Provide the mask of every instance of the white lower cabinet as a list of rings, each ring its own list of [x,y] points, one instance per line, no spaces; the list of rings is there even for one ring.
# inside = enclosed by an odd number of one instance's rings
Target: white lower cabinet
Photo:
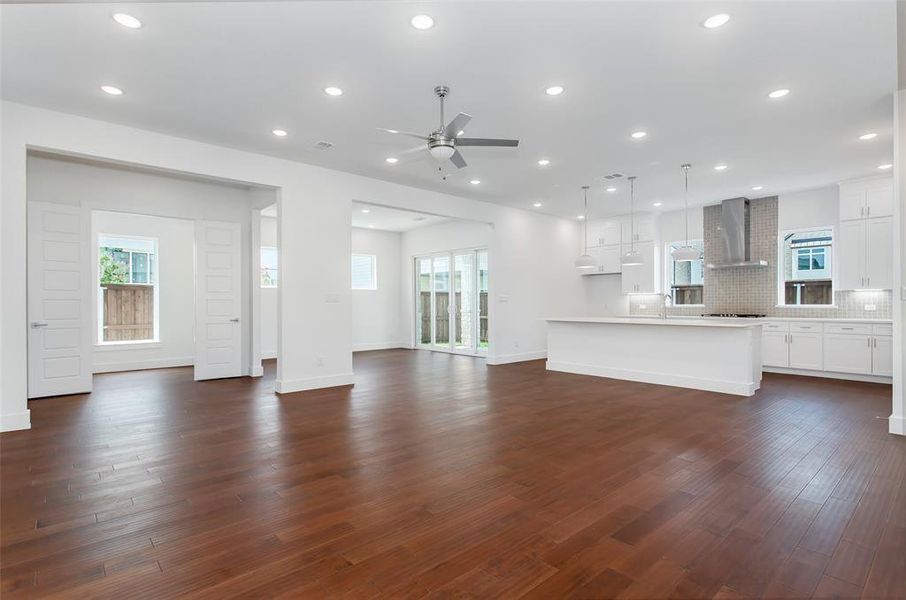
[[[823,348],[822,337],[820,333],[811,333],[791,332],[789,335],[789,367],[799,369],[821,370],[823,363]]]
[[[874,336],[872,352],[872,373],[876,375],[885,376],[892,376],[893,372],[892,337],[886,336]]]
[[[770,331],[764,330],[762,337],[762,361],[764,366],[789,367],[788,333],[776,331]]]
[[[824,334],[824,370],[844,373],[867,374],[872,374],[872,336],[853,334]]]
[[[892,376],[892,333],[890,325],[860,322],[828,321],[766,321],[762,323],[762,366],[843,374],[884,376]]]

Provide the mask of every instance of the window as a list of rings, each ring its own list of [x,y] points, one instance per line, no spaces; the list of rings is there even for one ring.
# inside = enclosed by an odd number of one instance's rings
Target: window
[[[674,250],[687,245],[685,241],[666,244],[666,287],[669,291],[674,306],[688,305],[703,305],[703,259],[692,261],[683,261],[677,262],[672,259],[672,254]],[[703,240],[690,240],[688,244],[700,251],[703,251]]]
[[[822,228],[809,230],[787,231],[781,236],[780,261],[782,265],[779,300],[780,305],[828,305],[833,304],[832,248],[833,232],[831,228]]]
[[[157,244],[157,239],[110,235],[99,235],[98,240],[98,343],[115,343],[156,341],[158,337]]]
[[[372,255],[367,255],[353,254],[351,258],[351,288],[354,290],[377,290],[376,273],[376,256]]]
[[[260,288],[276,288],[278,284],[278,255],[277,248],[262,246],[260,249]]]

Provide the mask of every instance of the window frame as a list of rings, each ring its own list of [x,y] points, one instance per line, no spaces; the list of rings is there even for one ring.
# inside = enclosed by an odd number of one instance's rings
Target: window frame
[[[664,259],[663,263],[664,267],[663,277],[664,287],[664,294],[669,293],[671,296],[671,307],[680,307],[701,308],[705,307],[704,300],[704,277],[705,267],[704,258],[701,259],[702,265],[702,296],[703,302],[695,304],[676,304],[673,292],[672,279],[672,271],[671,267],[674,263],[671,254],[671,248],[680,245],[685,245],[686,240],[670,242],[664,242]],[[704,246],[704,239],[690,239],[688,243],[701,243],[702,247]]]
[[[279,251],[276,246],[261,245],[259,248],[259,255],[258,284],[260,289],[275,289],[279,287],[280,281]],[[274,251],[277,256],[277,265],[274,271],[276,271],[276,283],[272,285],[264,285],[262,282],[262,271],[266,269],[262,264],[262,253],[265,249]]]
[[[837,228],[834,224],[821,226],[788,228],[778,231],[777,244],[776,295],[775,299],[777,308],[816,308],[820,309],[837,308],[836,298],[838,271],[838,262],[836,248]],[[832,262],[830,270],[831,296],[831,303],[825,304],[786,304],[785,299],[785,292],[787,280],[785,278],[785,238],[791,234],[815,232],[817,231],[830,231],[830,258]],[[792,254],[790,261],[798,259],[798,252]],[[825,261],[828,254],[825,250]]]
[[[350,287],[351,291],[377,291],[378,287],[377,260],[377,256],[378,255],[352,252],[350,256]],[[356,287],[355,282],[353,279],[352,264],[356,257],[366,258],[370,259],[371,269],[371,279],[369,287]]]
[[[93,346],[98,350],[107,350],[128,349],[133,346],[139,348],[160,347],[161,343],[160,334],[160,276],[161,260],[159,238],[155,236],[144,236],[98,232],[94,236],[94,242],[92,252],[94,258],[93,263],[93,280],[96,287],[96,301],[97,305],[95,313],[96,325],[96,332]],[[102,238],[116,238],[126,240],[138,240],[152,243],[153,252],[127,250],[129,254],[129,280],[128,285],[139,285],[152,287],[153,311],[153,338],[141,340],[121,340],[107,341],[103,340],[104,322],[104,306],[103,289],[100,279],[101,242]],[[132,253],[144,254],[148,255],[148,270],[150,282],[134,282],[132,270]],[[155,257],[154,263],[157,268],[152,269],[150,259],[151,254]]]

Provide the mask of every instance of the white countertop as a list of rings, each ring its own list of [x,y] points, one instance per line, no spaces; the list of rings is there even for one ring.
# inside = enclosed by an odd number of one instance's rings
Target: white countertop
[[[666,319],[654,317],[563,317],[561,318],[547,318],[546,321],[551,322],[636,325],[659,326],[711,327],[718,328],[749,328],[762,325],[759,319],[719,319],[671,317]]]

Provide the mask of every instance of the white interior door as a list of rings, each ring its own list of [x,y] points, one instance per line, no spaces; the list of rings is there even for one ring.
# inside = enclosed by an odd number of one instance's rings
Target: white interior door
[[[241,310],[241,231],[238,223],[196,221],[196,305],[194,379],[199,380],[241,376],[242,337],[240,320]]]
[[[28,202],[27,236],[28,378],[28,398],[90,392],[92,387],[89,247],[90,230],[87,218],[79,207],[37,202]]]

